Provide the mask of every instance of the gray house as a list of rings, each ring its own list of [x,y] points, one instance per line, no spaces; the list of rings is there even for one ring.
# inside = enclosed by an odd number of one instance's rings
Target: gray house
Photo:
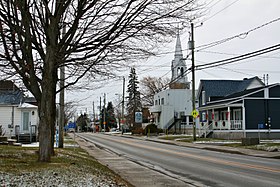
[[[277,117],[280,113],[280,85],[276,84],[265,86],[263,82],[257,77],[252,77],[254,78],[239,80],[201,80],[198,92],[200,119],[200,124],[199,131],[202,136],[210,136],[219,138],[234,139],[238,139],[242,137],[256,137],[260,136],[264,138],[279,138],[280,132],[280,118]]]

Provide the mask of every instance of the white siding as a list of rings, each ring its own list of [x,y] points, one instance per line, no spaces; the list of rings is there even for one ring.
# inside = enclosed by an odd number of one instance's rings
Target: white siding
[[[25,111],[30,112],[31,122],[32,125],[38,125],[38,114],[37,109],[36,107],[32,108],[19,108],[16,106],[14,106],[14,127],[12,128],[8,128],[8,124],[12,124],[12,106],[0,106],[0,124],[5,132],[5,136],[9,137],[15,135],[15,128],[17,125],[22,126],[22,111]],[[32,111],[34,111],[34,115],[32,115]],[[20,129],[22,129],[21,127]]]
[[[263,86],[258,80],[254,79],[251,83],[247,88],[247,89],[251,89],[261,87]]]
[[[191,90],[187,89],[168,89],[170,90],[165,90],[156,94],[154,97],[155,102],[156,101],[164,99],[164,104],[161,103],[161,108],[157,107],[156,109],[154,105],[153,111],[159,115],[160,115],[160,120],[159,124],[161,128],[165,125],[173,118],[174,118],[175,112],[180,118],[180,114],[183,114],[187,116],[190,116],[192,111],[192,94]]]
[[[0,106],[0,125],[2,125],[3,132],[5,132],[5,136],[9,136],[10,132],[9,127],[8,129],[8,125],[12,123],[12,107],[10,106]]]

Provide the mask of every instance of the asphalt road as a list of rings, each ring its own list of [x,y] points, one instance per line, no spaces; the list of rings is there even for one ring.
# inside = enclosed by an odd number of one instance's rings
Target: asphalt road
[[[248,156],[224,153],[200,149],[184,147],[160,143],[135,139],[116,136],[112,136],[101,134],[81,134],[79,135],[91,140],[95,144],[110,150],[128,159],[145,166],[153,169],[170,176],[175,176],[181,180],[188,179],[201,183],[206,186],[224,186],[228,187],[232,186],[261,187],[280,187],[280,161],[277,159],[271,159]]]

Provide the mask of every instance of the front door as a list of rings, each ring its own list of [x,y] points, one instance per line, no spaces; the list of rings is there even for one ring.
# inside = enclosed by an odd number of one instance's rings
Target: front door
[[[30,112],[28,112],[24,111],[23,113],[22,111],[22,132],[25,133],[29,133],[29,130],[30,126],[29,128],[30,124]]]

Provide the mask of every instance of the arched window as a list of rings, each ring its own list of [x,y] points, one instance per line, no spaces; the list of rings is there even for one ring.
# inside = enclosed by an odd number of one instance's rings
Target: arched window
[[[185,68],[181,67],[181,71],[180,74],[182,78],[184,75],[184,69]]]
[[[179,71],[181,71],[179,66],[177,69],[177,77],[179,77],[181,72]]]

